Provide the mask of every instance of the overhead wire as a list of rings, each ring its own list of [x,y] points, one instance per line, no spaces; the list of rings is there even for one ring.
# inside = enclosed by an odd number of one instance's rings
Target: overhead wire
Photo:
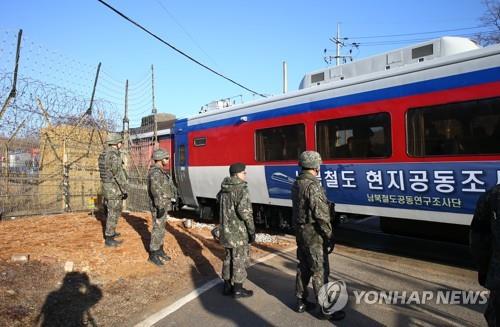
[[[171,44],[147,29],[121,12],[102,0],[97,0],[109,9],[129,22],[145,32],[162,43],[191,61],[211,72],[220,77],[238,86],[250,92],[258,95],[262,97],[266,97],[266,95],[251,89],[222,74],[218,72],[189,55]]]
[[[429,38],[413,38],[411,39],[389,40],[374,41],[362,42],[354,42],[359,46],[378,46],[383,45],[402,44],[420,42],[424,42],[429,40]],[[474,34],[458,34],[456,35],[448,35],[446,36],[465,37],[472,37],[476,35]],[[485,31],[487,32],[482,32],[487,34],[492,33],[497,31]]]
[[[192,42],[197,46],[200,51],[204,53],[207,58],[216,66],[218,67],[218,65],[216,61],[206,52],[192,36],[174,16],[163,4],[160,0],[156,0],[156,1],[160,6],[174,22],[175,23],[179,26]]]
[[[381,35],[369,36],[356,36],[348,37],[348,39],[357,39],[378,38],[388,38],[392,37],[409,36],[419,35],[443,33],[452,32],[475,29],[484,28],[484,26],[477,26],[475,27],[470,27],[451,29],[442,30],[430,31],[414,33],[394,34]]]

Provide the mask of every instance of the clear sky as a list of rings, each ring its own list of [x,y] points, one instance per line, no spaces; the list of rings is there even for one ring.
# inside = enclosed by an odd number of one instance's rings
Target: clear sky
[[[341,22],[341,36],[350,38],[345,43],[360,42],[359,48],[353,51],[354,58],[358,59],[427,39],[447,35],[472,34],[483,29],[465,29],[480,26],[479,17],[485,12],[481,0],[428,0],[340,1],[312,0],[308,1],[280,0],[222,0],[202,1],[180,0],[107,0],[107,2],[181,50],[214,69],[255,91],[266,94],[279,94],[282,90],[282,61],[288,61],[289,90],[297,89],[303,74],[327,66],[323,58],[323,49],[328,48],[334,56],[334,44],[328,39],[335,35],[337,22]],[[151,112],[150,65],[155,65],[155,93],[158,111],[172,113],[181,118],[196,114],[201,106],[213,100],[241,95],[248,101],[254,97],[248,92],[192,63],[112,12],[96,0],[0,0],[0,71],[10,70],[18,29],[23,28],[24,37],[21,58],[21,74],[75,90],[90,97],[97,62],[102,62],[102,73],[97,88],[97,96],[113,102],[117,111],[123,109],[125,79],[129,79],[130,87],[129,109],[132,127],[138,126],[141,117]],[[454,31],[387,37],[396,34],[409,34],[458,29]],[[386,36],[378,38],[363,38],[371,36]]]

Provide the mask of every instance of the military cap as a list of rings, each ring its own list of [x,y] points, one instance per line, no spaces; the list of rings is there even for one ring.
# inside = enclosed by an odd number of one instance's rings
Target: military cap
[[[109,133],[106,141],[108,145],[114,145],[123,142],[123,137],[118,133]]]
[[[162,149],[158,149],[154,150],[152,157],[153,160],[158,161],[163,159],[167,159],[170,157],[169,152]]]
[[[322,162],[322,161],[321,157],[319,153],[315,151],[303,151],[299,157],[299,166],[300,166],[305,169],[319,169]]]
[[[234,163],[230,165],[229,170],[229,172],[231,175],[236,174],[242,172],[246,169],[246,167],[244,163],[238,162],[239,163]]]

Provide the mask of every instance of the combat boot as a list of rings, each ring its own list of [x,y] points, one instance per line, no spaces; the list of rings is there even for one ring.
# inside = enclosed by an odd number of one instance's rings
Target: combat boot
[[[171,260],[171,257],[167,255],[164,251],[163,246],[161,246],[159,250],[157,252],[158,256],[164,261],[166,262]]]
[[[311,310],[315,308],[315,304],[303,298],[297,298],[297,304],[296,311],[300,313],[302,313],[306,311],[307,310]]]
[[[149,255],[148,261],[149,261],[154,264],[158,266],[163,266],[164,264],[162,260],[161,260],[159,256],[158,251],[151,251]]]
[[[341,310],[339,311],[337,311],[332,314],[325,314],[320,308],[319,316],[317,317],[321,320],[326,320],[337,321],[341,320],[345,318],[345,312]]]
[[[115,236],[105,236],[105,245],[108,247],[116,247],[120,245],[124,241],[119,240],[115,240],[114,237]]]
[[[233,298],[244,298],[253,296],[253,292],[252,290],[248,290],[244,288],[243,289],[242,283],[234,283],[233,294]]]
[[[232,294],[233,292],[233,288],[230,280],[224,280],[223,290],[223,294],[224,296],[228,296]]]

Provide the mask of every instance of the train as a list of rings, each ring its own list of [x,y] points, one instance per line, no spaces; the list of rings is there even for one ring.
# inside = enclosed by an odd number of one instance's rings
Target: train
[[[247,177],[256,223],[286,228],[291,224],[291,187],[299,173],[298,156],[304,150],[318,151],[323,159],[319,177],[329,200],[335,204],[337,216],[380,216],[382,228],[389,231],[399,226],[426,226],[427,230],[440,226],[466,228],[470,223],[478,197],[491,187],[500,183],[500,45],[481,47],[465,37],[442,37],[338,66],[324,68],[304,75],[298,90],[245,103],[204,110],[189,118],[177,119],[170,133],[173,140],[170,150],[173,154],[173,172],[182,203],[198,209],[201,219],[210,219],[214,212],[216,195],[231,163],[244,162],[247,166]]]

